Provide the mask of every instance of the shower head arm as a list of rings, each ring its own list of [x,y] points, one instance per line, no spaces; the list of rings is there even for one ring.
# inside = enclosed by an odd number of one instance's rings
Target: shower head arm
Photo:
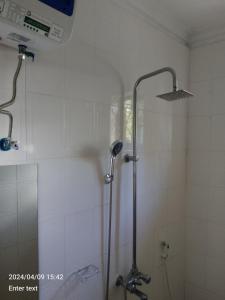
[[[144,75],[139,78],[138,79],[135,84],[134,87],[134,93],[137,89],[137,88],[142,81],[150,78],[163,73],[167,73],[166,72],[171,74],[173,82],[173,91],[176,91],[177,89],[177,82],[176,73],[174,69],[170,67],[165,67],[160,69],[159,69],[150,73]]]

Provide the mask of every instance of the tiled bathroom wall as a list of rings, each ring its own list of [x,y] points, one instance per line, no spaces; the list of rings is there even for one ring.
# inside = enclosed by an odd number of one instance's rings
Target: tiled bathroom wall
[[[225,221],[224,217],[225,207],[225,140],[224,136],[225,126],[225,103],[224,99],[225,69],[224,59],[225,43],[222,42],[191,50],[191,89],[196,95],[193,101],[189,101],[188,134],[188,191],[186,217],[187,222],[186,231],[186,249],[187,258],[186,262],[187,292],[187,299],[193,300],[210,299],[224,299],[225,295],[225,287],[224,283],[225,271]]]
[[[79,0],[77,4],[77,15],[72,39],[67,45],[53,51],[36,54],[35,62],[26,62],[19,79],[17,100],[12,110],[15,116],[14,137],[20,140],[20,152],[0,153],[0,164],[13,164],[27,162],[38,162],[39,243],[40,273],[64,274],[64,281],[40,282],[40,300],[78,300],[103,299],[103,280],[106,246],[108,199],[108,187],[103,184],[103,177],[109,165],[109,145],[115,138],[123,138],[125,144],[124,153],[131,150],[131,99],[132,87],[138,76],[165,66],[170,66],[176,68],[181,87],[185,88],[187,84],[189,60],[189,49],[170,35],[154,27],[144,17],[127,6],[121,6],[117,0]],[[154,96],[171,88],[171,78],[165,74],[143,83],[139,92],[138,115],[138,146],[140,158],[138,165],[138,262],[142,271],[152,275],[152,283],[143,289],[154,299],[168,299],[163,270],[160,260],[160,240],[167,240],[170,244],[170,255],[168,265],[174,299],[184,299],[184,225],[186,157],[186,100],[172,103],[167,103]],[[112,299],[122,299],[123,292],[113,287],[117,273],[127,274],[131,265],[132,201],[132,166],[120,162],[117,167],[117,179],[115,183],[113,230],[112,267],[111,277],[112,287]],[[10,96],[11,92],[12,75],[16,66],[16,51],[1,46],[0,53],[0,93],[1,101]],[[67,281],[69,274],[91,263],[98,266],[101,272],[98,276],[81,285]],[[1,137],[6,135],[6,120],[1,116]]]

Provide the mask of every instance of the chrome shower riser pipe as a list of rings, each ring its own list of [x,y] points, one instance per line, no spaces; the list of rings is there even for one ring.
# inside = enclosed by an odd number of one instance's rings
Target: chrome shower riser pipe
[[[173,82],[172,81],[173,87],[173,91],[177,91],[177,82],[176,75],[175,71],[171,68],[169,67],[165,67],[140,77],[136,82],[134,86],[133,93],[133,134],[132,138],[133,148],[132,163],[133,161],[133,258],[132,269],[135,273],[138,270],[137,265],[137,159],[138,161],[137,154],[137,89],[140,83],[144,80],[163,73],[168,72],[171,74]]]
[[[167,101],[172,101],[187,97],[194,96],[190,92],[183,90],[177,90],[177,83],[176,74],[173,69],[169,67],[165,67],[155,71],[142,76],[137,80],[134,86],[133,93],[133,116],[132,120],[133,124],[132,145],[133,152],[131,156],[127,154],[124,158],[125,162],[133,161],[133,242],[132,267],[128,275],[124,278],[120,275],[116,281],[116,285],[125,287],[131,294],[134,294],[142,300],[147,300],[149,297],[136,287],[142,285],[142,282],[149,284],[151,280],[151,277],[143,273],[138,270],[137,261],[137,163],[138,159],[137,152],[137,89],[139,85],[142,81],[163,73],[169,73],[172,77],[172,89],[169,93],[163,94],[156,96]]]

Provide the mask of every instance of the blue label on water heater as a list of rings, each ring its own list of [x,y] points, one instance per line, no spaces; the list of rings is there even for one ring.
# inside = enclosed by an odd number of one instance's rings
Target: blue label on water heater
[[[71,16],[73,15],[74,7],[75,0],[39,0],[39,1],[44,3],[61,12],[69,16]]]

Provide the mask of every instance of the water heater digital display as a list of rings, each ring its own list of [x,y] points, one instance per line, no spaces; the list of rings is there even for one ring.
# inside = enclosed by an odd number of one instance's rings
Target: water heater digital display
[[[61,45],[67,42],[71,36],[75,17],[75,8],[76,0],[0,0],[0,44],[5,44],[17,48],[19,44],[25,45],[31,49],[39,50],[49,49],[58,45]]]
[[[74,8],[74,4],[75,0],[38,0],[43,3],[44,3],[61,12],[69,16],[72,16],[73,14]]]

